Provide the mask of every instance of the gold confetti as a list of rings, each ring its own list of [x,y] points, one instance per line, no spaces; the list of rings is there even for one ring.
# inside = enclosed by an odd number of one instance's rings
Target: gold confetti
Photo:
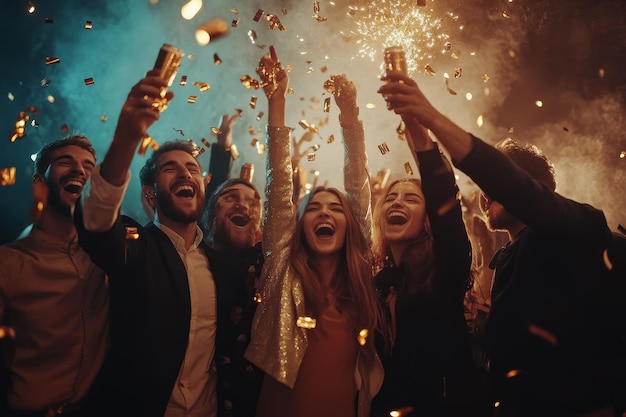
[[[239,153],[236,145],[234,144],[232,144],[230,148],[230,151],[232,159],[235,160],[239,158]]]
[[[205,152],[205,149],[201,147],[194,142],[190,139],[188,140],[193,146],[192,153],[191,153],[193,157],[197,159],[199,156]]]
[[[211,144],[204,138],[202,138],[201,141],[206,147],[206,148],[210,148],[211,146]]]
[[[44,77],[41,81],[41,87],[44,88],[49,86],[51,82],[49,79],[45,78]]]
[[[283,8],[282,7],[281,12],[283,15],[287,15],[288,11],[287,8]]]
[[[45,60],[46,65],[55,64],[60,62],[60,58],[56,58],[46,57]]]
[[[262,110],[261,113],[260,111],[256,117],[256,120],[261,120],[264,115],[264,113]]]
[[[406,173],[410,176],[411,176],[413,175],[413,171],[409,162],[405,162],[404,166],[405,170]]]
[[[306,317],[300,316],[297,319],[296,325],[301,328],[308,329],[312,329],[316,327],[316,319],[310,317]]]
[[[90,77],[91,78],[86,78],[84,81],[85,85],[93,85],[95,83],[94,79]]]
[[[515,128],[513,127],[509,127],[507,131],[508,134],[513,134],[515,132]]]
[[[264,143],[259,142],[257,145],[257,153],[260,155],[264,154],[266,149],[266,148]]]
[[[449,83],[449,78],[448,74],[445,74],[444,77],[445,81],[445,85],[448,92],[452,95],[457,95],[456,91],[450,88]]]
[[[8,338],[15,339],[16,335],[15,331],[12,327],[4,326],[0,326],[0,339]]]
[[[219,18],[213,18],[198,27],[195,32],[195,38],[198,44],[203,46],[215,41],[229,34],[229,27],[227,23],[223,19]]]
[[[401,120],[396,130],[398,137],[399,140],[403,141],[406,139],[405,134],[406,130],[405,126],[404,121]]]
[[[383,142],[383,143],[378,145],[378,148],[382,155],[384,155],[389,152],[389,148],[387,144]]]
[[[317,14],[320,12],[320,5],[319,1],[314,1],[313,4],[313,11],[316,15]]]
[[[269,30],[273,30],[277,28],[281,31],[285,31],[286,27],[283,25],[278,16],[272,14],[268,14],[265,19],[269,22],[268,24]]]
[[[359,333],[357,338],[358,342],[361,346],[365,346],[369,333],[368,329],[362,329]]]
[[[214,65],[217,66],[221,64],[222,62],[222,61],[216,52],[215,54],[214,52]]]
[[[327,113],[330,111],[331,100],[330,97],[326,97],[324,103],[323,111]]]
[[[108,115],[104,114],[105,115],[102,115],[100,119],[102,122],[106,122],[108,119]]]
[[[287,90],[287,94],[294,94],[295,92],[295,90],[291,87],[290,86]]]
[[[8,168],[4,168],[0,169],[0,185],[2,186],[13,185],[15,184],[16,174],[16,168],[14,167],[10,167]]]
[[[179,134],[179,135],[184,137],[185,135],[182,129],[177,129],[173,128],[173,130]]]
[[[327,141],[328,144],[333,143],[335,138],[334,139],[334,135],[331,134],[328,138]]]
[[[142,142],[139,148],[138,153],[140,156],[145,156],[146,152],[148,148],[152,148],[154,150],[158,150],[159,146],[159,145],[153,138],[148,135],[146,135],[142,140]]]
[[[314,153],[308,153],[307,156],[307,161],[312,162],[313,160],[314,162],[316,158],[316,154]]]
[[[66,124],[62,124],[60,128],[61,132],[66,133],[68,133],[69,129],[68,125]]]
[[[235,29],[238,25],[240,21],[240,19],[233,19],[231,23],[231,27],[235,27]]]
[[[454,69],[454,78],[460,78],[462,75],[462,68],[459,67]]]
[[[309,129],[310,127],[306,120],[301,120],[297,123],[304,129]]]
[[[93,26],[91,21],[86,21],[85,25],[85,29],[90,30],[91,30]]]
[[[502,12],[502,16],[507,19],[510,19],[511,17],[509,13],[507,13],[509,12],[505,10]]]
[[[323,22],[327,21],[327,17],[318,15],[314,15],[313,18],[318,22]]]
[[[239,12],[238,8],[234,7],[236,8],[232,8],[231,11],[234,14],[239,14]]]
[[[253,109],[255,109],[257,100],[257,96],[251,96],[249,103],[249,107]]]
[[[254,301],[258,303],[261,303],[262,301],[262,297],[259,291],[257,290],[254,295],[253,300]]]
[[[126,240],[137,240],[139,239],[139,235],[137,227],[126,227]]]
[[[25,129],[26,123],[30,117],[27,113],[22,111],[23,112],[19,112],[18,117],[15,123],[14,130],[10,138],[10,142],[14,142],[16,140],[25,136]]]
[[[255,128],[251,126],[248,127],[248,132],[250,135],[254,135],[255,133]]]
[[[187,102],[192,104],[196,102],[197,100],[197,96],[191,95],[190,95],[187,100]]]
[[[240,78],[240,82],[248,89],[252,88],[255,89],[259,89],[261,85],[259,81],[253,78],[249,75],[245,75]]]
[[[30,14],[34,13],[36,9],[34,4],[31,2],[29,2],[27,8],[27,12]]]
[[[257,138],[253,138],[250,143],[250,144],[252,147],[256,147],[257,143],[258,143],[258,139]]]
[[[257,39],[257,35],[255,31],[253,30],[249,30],[248,32],[248,36],[252,43],[255,44]]]
[[[200,82],[197,81],[193,82],[193,85],[199,88],[200,92],[205,92],[209,90],[210,89],[210,85],[209,84],[205,82]]]
[[[254,21],[258,22],[262,16],[263,14],[263,10],[259,8],[255,15],[253,19]]]
[[[551,332],[544,328],[530,323],[529,328],[529,333],[540,338],[549,343],[555,346],[558,344],[558,340],[556,336]]]
[[[508,378],[512,378],[517,376],[518,375],[522,373],[523,372],[519,369],[514,369],[512,370],[511,370],[506,373],[506,377]]]
[[[187,76],[185,75],[181,75],[181,77],[179,83],[180,86],[185,86],[187,83]]]
[[[216,127],[211,127],[210,129],[212,134],[215,136],[217,136],[223,132],[218,128]]]
[[[431,64],[426,64],[424,67],[424,69],[428,75],[434,76],[434,74],[436,74],[435,70],[429,65]]]

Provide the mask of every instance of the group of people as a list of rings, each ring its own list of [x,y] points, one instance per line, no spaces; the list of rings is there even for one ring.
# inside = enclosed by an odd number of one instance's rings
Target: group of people
[[[551,163],[537,148],[508,141],[492,146],[466,132],[433,107],[413,80],[400,72],[387,72],[378,91],[406,125],[407,140],[420,174],[392,181],[372,204],[363,124],[359,117],[356,87],[343,73],[331,77],[344,148],[344,189],[317,187],[295,202],[290,129],[284,119],[289,78],[272,46],[256,67],[268,102],[266,186],[263,195],[246,179],[229,178],[231,128],[237,116],[223,118],[223,134],[211,157],[212,191],[208,193],[193,145],[186,141],[165,142],[147,158],[141,171],[142,197],[153,219],[145,226],[120,213],[133,158],[149,127],[160,118],[154,105],[167,85],[153,69],[131,89],[122,108],[110,147],[100,164],[86,136],[71,136],[44,146],[37,156],[34,181],[45,185],[48,197],[29,235],[0,248],[0,328],[15,331],[0,333],[0,412],[8,417],[75,416],[257,417],[510,416],[620,416],[626,409],[626,321],[622,319],[626,256],[621,238],[611,231],[601,210],[559,196]],[[467,232],[452,163],[472,178],[481,189],[481,207],[488,228],[508,232],[509,242],[494,255],[491,306],[480,347],[488,359],[484,368],[473,355],[463,304],[475,277],[472,236]]]

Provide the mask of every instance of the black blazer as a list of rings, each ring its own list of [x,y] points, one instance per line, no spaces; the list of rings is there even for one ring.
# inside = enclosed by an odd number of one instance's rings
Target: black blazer
[[[106,272],[110,280],[111,348],[98,381],[100,406],[94,407],[109,415],[148,416],[163,416],[185,355],[190,325],[191,305],[186,269],[170,239],[151,222],[145,227],[125,216],[120,216],[109,231],[97,233],[84,230],[81,207],[77,206],[75,220],[81,245],[90,255],[93,261]],[[202,247],[207,252],[207,246],[203,242]]]

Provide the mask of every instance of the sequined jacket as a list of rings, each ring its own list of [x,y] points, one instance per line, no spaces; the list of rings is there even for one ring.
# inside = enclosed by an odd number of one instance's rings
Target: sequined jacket
[[[294,386],[308,343],[306,330],[296,325],[298,317],[306,317],[302,279],[292,271],[289,261],[290,256],[289,243],[293,238],[296,222],[295,208],[292,202],[292,167],[290,161],[290,129],[267,126],[267,142],[273,144],[268,147],[266,193],[263,233],[263,248],[265,252],[265,262],[262,273],[261,284],[262,303],[257,308],[253,324],[251,343],[246,352],[246,358],[278,381],[290,387]],[[362,122],[343,129],[345,151],[344,176],[345,191],[352,208],[361,222],[361,230],[369,241],[371,234],[371,198]],[[384,373],[379,358],[368,370],[362,354],[358,355],[355,376],[356,385],[359,391],[358,417],[368,417],[371,398],[379,391]]]

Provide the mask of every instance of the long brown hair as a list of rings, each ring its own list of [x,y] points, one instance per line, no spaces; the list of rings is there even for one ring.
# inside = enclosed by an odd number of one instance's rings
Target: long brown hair
[[[375,204],[373,219],[373,253],[375,269],[377,271],[389,266],[397,266],[403,270],[403,277],[398,289],[398,301],[421,292],[432,293],[435,272],[433,246],[433,240],[426,215],[426,223],[420,234],[407,247],[403,253],[400,260],[395,264],[391,255],[390,245],[382,231],[382,227],[384,220],[384,215],[382,208],[386,197],[395,185],[402,182],[409,182],[414,184],[421,190],[422,185],[420,180],[415,178],[401,178],[389,183]]]
[[[305,237],[303,223],[303,214],[312,197],[316,194],[323,191],[332,193],[338,198],[344,210],[346,221],[346,231],[344,247],[340,262],[338,274],[332,279],[330,290],[336,295],[338,303],[337,308],[348,313],[353,326],[357,332],[363,329],[368,329],[370,336],[374,331],[379,329],[381,317],[374,283],[371,271],[371,257],[365,238],[362,234],[358,220],[353,212],[345,195],[335,188],[317,187],[304,197],[298,208],[296,229],[294,237],[291,243],[291,264],[297,274],[301,277],[307,308],[311,314],[318,315],[328,303],[327,292],[311,259],[311,250]]]

